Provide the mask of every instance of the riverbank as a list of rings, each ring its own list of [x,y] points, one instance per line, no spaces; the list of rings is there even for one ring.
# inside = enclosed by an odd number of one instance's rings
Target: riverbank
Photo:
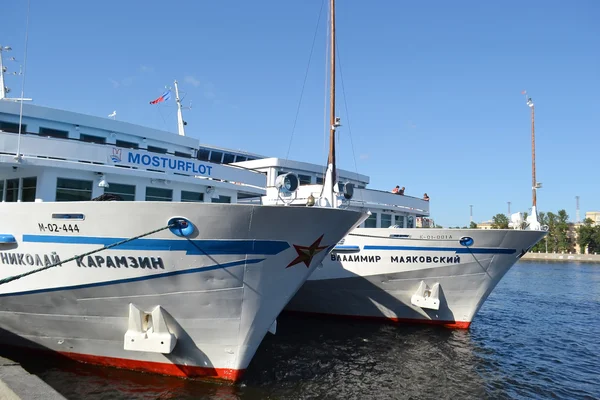
[[[600,263],[600,254],[573,254],[551,253],[536,253],[528,252],[520,259],[526,261],[545,261],[568,262],[577,262],[596,263]]]
[[[65,398],[36,375],[31,374],[21,367],[19,363],[0,356],[0,399],[13,400],[27,399],[28,400],[64,400]]]

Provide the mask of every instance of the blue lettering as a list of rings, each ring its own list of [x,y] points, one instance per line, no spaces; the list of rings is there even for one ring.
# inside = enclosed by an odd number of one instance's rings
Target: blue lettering
[[[206,174],[210,176],[211,174],[211,172],[212,166],[207,166],[208,174]]]
[[[181,171],[185,170],[185,161],[181,160],[177,160],[177,169],[179,170],[183,170]]]
[[[161,166],[160,165],[159,159],[161,159],[157,156],[153,156],[152,159],[152,166],[157,167]]]
[[[206,173],[206,169],[205,165],[201,164],[200,164],[198,168],[198,172],[202,175],[204,175]]]
[[[151,157],[149,155],[145,154],[141,156],[141,161],[143,165],[147,165],[146,166],[151,164]]]
[[[140,154],[135,154],[131,152],[129,152],[128,157],[128,162],[131,163],[139,164],[140,162]]]
[[[186,161],[186,171],[190,171],[188,170],[193,169],[193,163],[188,161],[187,163]]]
[[[169,168],[172,169],[176,169],[177,167],[177,160],[169,159]]]

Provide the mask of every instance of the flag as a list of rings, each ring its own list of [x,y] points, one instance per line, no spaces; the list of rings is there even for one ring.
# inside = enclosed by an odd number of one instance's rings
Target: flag
[[[526,91],[524,90],[520,93],[523,95],[527,94],[526,93]]]
[[[156,99],[152,101],[150,101],[150,104],[155,104],[163,102],[169,100],[171,96],[171,92],[172,91],[168,90],[159,97]]]

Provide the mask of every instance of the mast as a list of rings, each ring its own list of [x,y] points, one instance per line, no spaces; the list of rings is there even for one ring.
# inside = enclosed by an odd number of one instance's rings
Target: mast
[[[178,134],[181,136],[185,136],[184,125],[185,127],[185,122],[183,121],[182,112],[182,107],[179,95],[178,87],[178,83],[175,79],[174,84],[176,96],[177,111],[178,123]]]
[[[0,45],[0,100],[5,99],[6,97],[6,90],[4,76],[5,71],[3,63],[3,59],[2,55],[3,51],[9,51],[12,49],[8,46],[4,46]]]
[[[336,128],[339,124],[339,122],[335,116],[335,55],[335,0],[330,0],[331,26],[330,25],[331,33],[331,41],[330,45],[331,49],[330,59],[331,57],[330,74],[330,141],[328,163],[332,169],[332,184],[335,184],[336,178],[335,142],[335,134]]]
[[[534,104],[531,98],[528,97],[527,104],[531,109],[531,137],[532,159],[532,203],[533,207],[537,207],[537,198],[536,193],[538,186],[536,179],[536,174],[535,151],[535,128],[534,117],[535,109]]]

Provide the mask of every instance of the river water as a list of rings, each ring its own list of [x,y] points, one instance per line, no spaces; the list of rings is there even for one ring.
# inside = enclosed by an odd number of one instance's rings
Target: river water
[[[48,362],[35,358],[19,359],[28,371],[36,374],[69,399],[104,400],[131,399],[404,399],[430,398],[451,399],[522,399],[529,398],[600,399],[600,264],[522,262],[512,268],[485,303],[468,331],[422,326],[392,325],[361,321],[345,321],[293,316],[280,316],[277,335],[267,334],[242,383],[232,386],[186,380],[91,366],[72,362]]]

